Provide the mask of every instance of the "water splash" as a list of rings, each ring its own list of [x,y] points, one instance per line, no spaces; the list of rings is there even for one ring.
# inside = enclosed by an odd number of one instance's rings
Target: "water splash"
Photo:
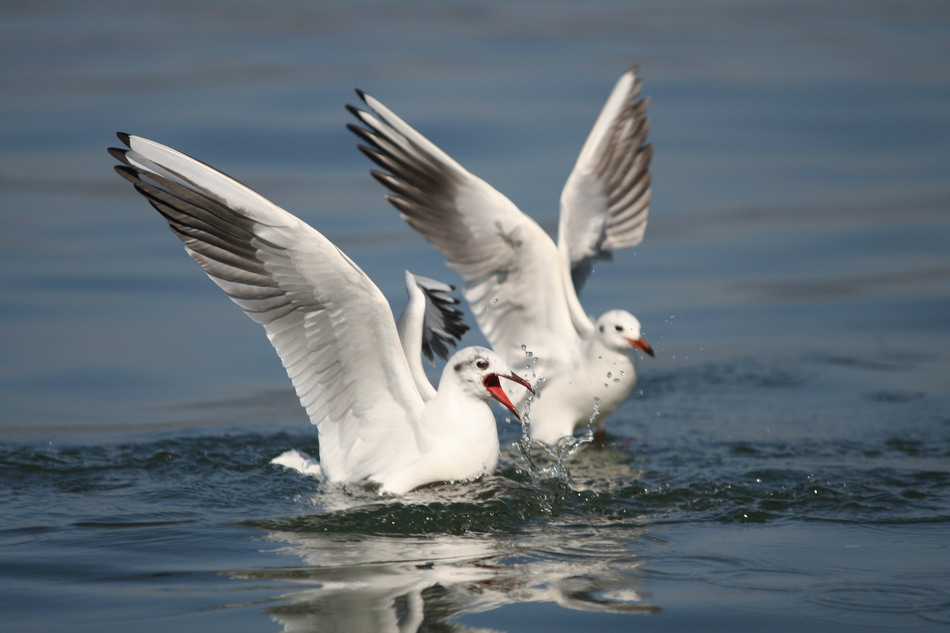
[[[522,417],[522,434],[517,443],[519,452],[527,467],[528,474],[534,483],[553,480],[569,486],[573,478],[567,463],[581,446],[593,442],[595,438],[594,422],[600,413],[601,399],[595,397],[585,432],[582,436],[569,435],[559,438],[556,444],[552,445],[539,440],[532,440],[530,436],[530,402],[534,397],[528,396],[528,405]],[[540,453],[536,451],[531,449],[540,449]]]
[[[593,442],[595,437],[594,422],[600,414],[601,399],[597,396],[593,400],[592,411],[588,421],[584,435],[580,436],[569,435],[561,438],[553,445],[537,440],[531,440],[531,407],[535,399],[533,394],[527,393],[524,399],[520,418],[521,434],[517,442],[517,448],[526,468],[527,473],[533,482],[554,480],[564,484],[570,484],[571,476],[567,463],[582,445]],[[537,375],[536,368],[539,358],[523,343],[520,348],[525,355],[526,362],[523,367],[524,375],[529,381],[534,380],[532,387],[536,393],[540,392],[546,377]]]

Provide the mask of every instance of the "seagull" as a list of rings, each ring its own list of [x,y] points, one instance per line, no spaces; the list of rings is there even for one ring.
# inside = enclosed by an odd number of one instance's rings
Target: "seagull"
[[[484,347],[467,347],[453,354],[444,367],[438,390],[433,389],[422,369],[420,354],[441,353],[461,335],[458,312],[445,292],[451,287],[407,274],[410,301],[398,326],[383,293],[351,259],[317,230],[220,171],[166,146],[141,137],[118,134],[126,148],[110,148],[109,153],[121,163],[114,169],[134,186],[168,222],[173,232],[184,242],[186,251],[250,318],[261,324],[276,350],[319,437],[319,463],[304,463],[294,451],[274,459],[278,463],[298,467],[331,482],[377,482],[381,493],[402,494],[425,484],[473,479],[494,471],[500,454],[497,428],[488,401],[494,399],[518,415],[499,379],[507,379],[528,389],[530,383],[513,373],[506,362]]]
[[[654,357],[654,350],[641,334],[641,322],[626,310],[611,310],[594,320],[583,311],[577,295],[597,260],[610,259],[614,250],[635,246],[642,241],[647,222],[650,193],[652,146],[647,143],[647,99],[638,97],[642,81],[635,65],[619,79],[600,113],[561,194],[558,243],[500,192],[467,170],[369,94],[356,90],[368,110],[349,105],[348,109],[362,125],[347,125],[364,143],[358,148],[381,168],[370,173],[391,192],[386,197],[408,223],[445,256],[448,264],[465,280],[464,294],[482,331],[494,350],[512,366],[520,366],[530,353],[536,378],[544,378],[535,399],[524,391],[518,407],[523,411],[530,405],[530,438],[550,444],[588,425],[596,414],[597,435],[603,439],[604,421],[627,397],[636,385],[636,368],[631,352],[635,349]]]

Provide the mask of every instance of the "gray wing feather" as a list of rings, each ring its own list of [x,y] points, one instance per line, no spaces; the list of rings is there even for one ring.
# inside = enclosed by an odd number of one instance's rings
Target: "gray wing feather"
[[[575,290],[579,292],[596,260],[610,259],[612,251],[637,245],[642,241],[647,223],[651,190],[650,164],[653,150],[646,140],[649,127],[647,113],[648,99],[639,97],[642,81],[633,66],[618,82],[607,101],[590,134],[562,193],[559,235],[559,248],[567,251]]]
[[[469,172],[374,98],[358,90],[372,113],[348,105],[351,113],[366,127],[350,124],[349,129],[366,142],[358,148],[384,171],[372,171],[372,175],[391,192],[386,197],[408,223],[447,257],[447,262],[465,281],[465,296],[483,333],[495,350],[510,364],[523,359],[522,345],[529,345],[536,354],[554,358],[561,354],[566,344],[576,336],[562,278],[559,250],[540,226],[521,212],[508,198]]]

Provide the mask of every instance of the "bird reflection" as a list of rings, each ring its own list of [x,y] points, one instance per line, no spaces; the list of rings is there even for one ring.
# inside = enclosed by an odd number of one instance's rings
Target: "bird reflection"
[[[466,616],[517,603],[554,603],[568,609],[622,613],[653,613],[660,610],[643,589],[642,561],[632,550],[632,541],[642,535],[633,528],[620,530],[616,541],[607,540],[595,530],[585,531],[582,538],[572,538],[569,533],[546,524],[518,534],[440,534],[416,536],[355,534],[336,525],[329,531],[305,528],[306,521],[296,521],[290,530],[269,530],[268,537],[277,551],[303,561],[303,565],[235,573],[234,578],[276,580],[301,586],[268,602],[266,612],[288,632],[409,633],[436,626],[441,631],[461,632],[478,630],[459,621]],[[418,501],[445,500],[445,491],[428,491]],[[469,486],[488,485],[477,481]]]

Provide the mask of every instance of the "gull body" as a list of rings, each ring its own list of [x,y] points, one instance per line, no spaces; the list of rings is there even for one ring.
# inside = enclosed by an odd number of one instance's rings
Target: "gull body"
[[[531,437],[551,444],[588,423],[596,411],[595,425],[602,431],[604,420],[628,397],[636,383],[634,348],[652,356],[654,351],[642,336],[640,322],[626,310],[610,310],[595,321],[584,312],[577,295],[597,259],[610,259],[613,251],[641,243],[646,226],[650,196],[650,160],[653,148],[647,143],[646,100],[639,97],[641,81],[633,67],[615,85],[588,138],[562,192],[558,243],[500,192],[468,171],[373,97],[358,91],[368,109],[348,108],[362,124],[348,127],[367,143],[359,148],[381,168],[371,174],[392,192],[387,197],[410,225],[446,256],[447,262],[465,281],[464,292],[480,328],[495,351],[513,367],[529,361],[537,378],[544,378],[531,408]],[[523,410],[527,405],[526,393],[518,406]]]
[[[320,464],[309,462],[293,450],[274,461],[314,474],[332,482],[377,481],[382,492],[400,494],[429,483],[472,479],[493,472],[499,453],[495,420],[487,401],[496,399],[514,413],[516,409],[500,385],[500,377],[528,387],[493,351],[479,347],[462,348],[449,359],[436,391],[422,373],[420,353],[443,350],[460,335],[458,317],[444,291],[450,287],[407,274],[410,302],[398,328],[384,295],[360,268],[317,230],[221,172],[168,147],[140,137],[119,134],[126,148],[109,150],[122,164],[116,168],[165,218],[190,255],[247,315],[262,325],[288,373],[303,407],[319,433]]]

